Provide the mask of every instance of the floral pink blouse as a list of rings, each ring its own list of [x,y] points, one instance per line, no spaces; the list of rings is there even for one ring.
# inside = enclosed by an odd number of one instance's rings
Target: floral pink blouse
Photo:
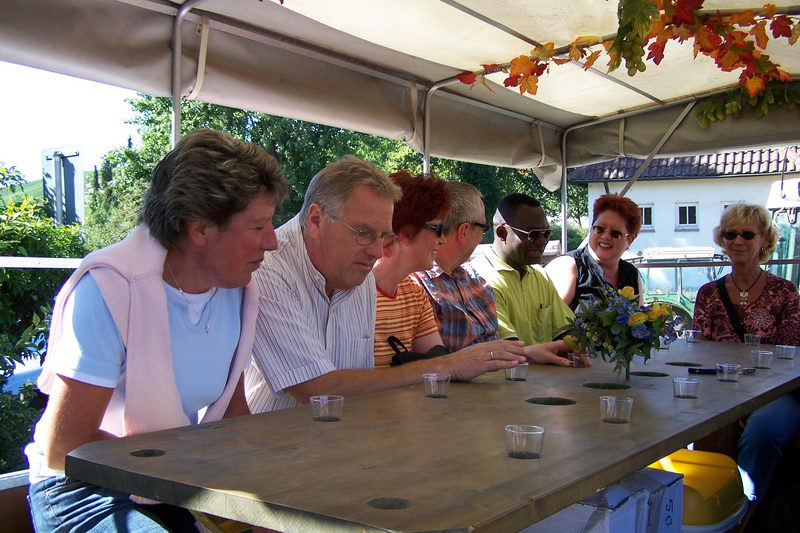
[[[794,283],[767,272],[767,281],[764,289],[757,299],[745,307],[742,319],[746,333],[760,334],[762,343],[773,344],[800,345],[800,296]],[[694,329],[700,330],[704,339],[728,342],[741,342],[736,333],[723,304],[716,282],[706,283],[697,293],[694,316]]]

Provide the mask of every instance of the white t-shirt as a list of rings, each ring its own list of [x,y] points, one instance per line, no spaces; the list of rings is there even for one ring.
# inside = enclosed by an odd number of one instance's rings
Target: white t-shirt
[[[183,409],[191,423],[197,423],[199,411],[215,401],[223,392],[234,353],[240,336],[243,288],[214,289],[202,294],[183,294],[164,282],[166,291],[173,370]],[[92,275],[85,275],[77,284],[66,303],[62,336],[48,351],[50,369],[56,374],[89,384],[125,391],[126,351],[112,316]],[[34,440],[26,449],[31,470],[30,479],[32,483],[53,475],[64,475],[46,467],[42,450],[35,433]],[[123,405],[109,405],[109,409],[121,409]],[[114,396],[124,401],[124,393]]]

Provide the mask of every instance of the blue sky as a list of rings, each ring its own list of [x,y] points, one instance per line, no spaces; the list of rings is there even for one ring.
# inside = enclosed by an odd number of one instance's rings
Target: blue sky
[[[132,117],[130,107],[124,100],[135,96],[135,92],[119,88],[4,62],[0,62],[0,121],[0,161],[9,166],[16,166],[28,180],[41,179],[41,152],[48,147],[77,146],[81,154],[81,160],[84,170],[91,170],[109,150],[126,144],[130,135],[138,145],[139,139],[135,126],[124,123]]]

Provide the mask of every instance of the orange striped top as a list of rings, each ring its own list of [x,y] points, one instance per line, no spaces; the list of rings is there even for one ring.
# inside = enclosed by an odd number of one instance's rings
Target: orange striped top
[[[408,350],[412,350],[412,346],[414,339],[425,336],[438,331],[438,325],[434,316],[431,304],[423,289],[407,276],[397,287],[393,297],[387,295],[378,288],[377,292],[376,329],[374,353],[375,361],[375,367],[389,366],[394,353],[387,341],[388,337],[392,335],[401,340]]]

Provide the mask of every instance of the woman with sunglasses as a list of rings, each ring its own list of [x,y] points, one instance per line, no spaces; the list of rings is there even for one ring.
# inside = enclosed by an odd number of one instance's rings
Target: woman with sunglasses
[[[574,311],[582,300],[597,296],[609,288],[620,289],[626,286],[633,287],[643,304],[643,294],[639,273],[635,266],[620,258],[635,240],[641,227],[641,212],[636,203],[629,199],[615,194],[606,194],[599,197],[593,205],[593,219],[588,245],[556,258],[546,265],[545,269],[562,299]]]
[[[694,318],[694,328],[700,330],[705,339],[727,342],[744,342],[744,333],[761,335],[761,343],[800,345],[800,314],[797,288],[789,281],[763,270],[760,265],[771,257],[776,245],[778,236],[767,211],[761,206],[745,204],[733,204],[723,212],[719,226],[714,231],[714,240],[731,260],[732,271],[718,280],[704,285],[697,294]]]
[[[516,365],[520,360],[517,353],[534,362],[557,358],[551,351],[563,347],[563,343],[524,347],[519,341],[497,340],[475,344],[447,355],[431,303],[422,287],[409,276],[414,272],[431,269],[439,246],[447,241],[443,233],[443,221],[450,209],[450,197],[446,182],[431,175],[413,176],[405,171],[389,175],[402,191],[402,198],[395,203],[392,224],[396,239],[384,243],[383,257],[377,261],[373,269],[377,290],[374,355],[376,368],[392,365],[395,352],[389,340],[402,352],[403,347],[415,354],[425,354],[426,358],[441,355],[452,375],[458,374],[459,368],[470,365],[474,361],[498,360],[498,369]],[[410,362],[419,356],[409,354],[399,362]]]
[[[760,206],[741,203],[732,205],[723,211],[719,227],[714,229],[714,240],[731,260],[732,272],[700,288],[695,302],[694,328],[700,330],[704,339],[726,342],[744,342],[745,333],[761,335],[762,343],[800,345],[800,297],[794,284],[762,269],[760,265],[772,256],[778,237],[767,210]],[[800,431],[800,406],[796,394],[788,394],[762,407],[750,415],[740,440],[737,462],[748,474],[753,482],[757,500],[765,495],[774,468],[782,457],[782,449],[789,440]]]

